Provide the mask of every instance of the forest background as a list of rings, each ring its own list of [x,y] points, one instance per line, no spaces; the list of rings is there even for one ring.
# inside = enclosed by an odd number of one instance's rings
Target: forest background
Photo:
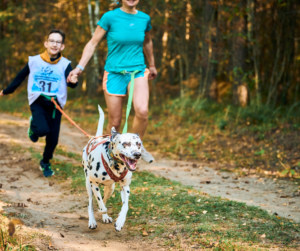
[[[230,1],[196,0],[141,0],[137,8],[151,15],[153,28],[151,32],[158,75],[156,79],[150,82],[151,94],[150,121],[147,139],[150,150],[156,150],[158,145],[163,154],[182,159],[196,159],[221,164],[226,167],[236,167],[262,169],[292,170],[294,166],[300,165],[299,147],[297,141],[300,124],[299,118],[300,40],[300,2],[296,0],[234,0]],[[43,43],[49,30],[56,27],[66,32],[66,49],[63,54],[72,61],[74,67],[80,58],[84,47],[91,37],[98,21],[105,12],[109,11],[111,1],[50,0],[52,1],[26,0],[1,0],[0,8],[0,88],[4,89],[28,61],[28,56],[44,52]],[[98,116],[95,112],[95,106],[89,107],[98,103],[104,104],[101,84],[107,49],[106,42],[101,42],[79,81],[79,87],[71,92],[68,110],[83,127],[86,121],[96,125]],[[1,110],[22,111],[21,107],[14,103],[12,99],[2,101]],[[18,98],[26,106],[26,95],[22,92]],[[296,172],[284,171],[291,176]]]

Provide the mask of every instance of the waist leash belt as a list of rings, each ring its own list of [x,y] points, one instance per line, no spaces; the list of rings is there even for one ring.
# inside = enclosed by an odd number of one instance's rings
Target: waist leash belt
[[[52,100],[50,99],[54,98],[57,102],[57,97],[55,96],[49,96],[42,94],[40,95],[45,98],[49,101],[52,102]],[[54,119],[56,115],[56,107],[54,104],[54,107],[52,115],[52,119]]]
[[[140,70],[136,70],[132,72],[129,72],[125,70],[120,72],[120,73],[124,75],[126,74],[130,74],[131,75],[130,88],[128,98],[128,100],[126,112],[126,119],[122,134],[127,133],[128,127],[128,119],[131,109],[133,95],[134,89],[134,82],[136,73],[140,72]]]

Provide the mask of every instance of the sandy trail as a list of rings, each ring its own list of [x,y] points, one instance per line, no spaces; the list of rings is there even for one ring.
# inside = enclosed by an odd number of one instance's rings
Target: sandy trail
[[[58,185],[49,186],[49,181],[55,182],[55,178],[45,179],[37,169],[38,165],[29,160],[30,156],[20,156],[16,153],[6,152],[4,145],[15,142],[25,147],[34,147],[41,150],[44,145],[43,140],[35,144],[31,143],[27,137],[28,121],[8,114],[0,114],[0,145],[0,160],[1,171],[0,180],[5,191],[3,196],[9,201],[20,202],[29,204],[28,208],[6,207],[6,210],[25,210],[28,215],[26,225],[37,228],[49,235],[53,235],[53,245],[61,250],[99,250],[99,247],[106,246],[105,250],[129,250],[140,249],[143,245],[143,250],[147,250],[144,244],[132,243],[123,239],[126,228],[120,233],[116,233],[112,224],[104,226],[100,220],[100,215],[95,214],[99,228],[93,232],[87,228],[87,198],[84,193],[81,197],[71,195],[68,186],[69,180],[62,187]],[[247,203],[249,205],[259,206],[273,213],[298,221],[300,217],[300,200],[298,186],[289,181],[276,180],[260,177],[254,174],[241,178],[232,173],[220,172],[216,169],[209,167],[204,163],[193,163],[156,159],[155,163],[148,165],[140,164],[139,169],[155,173],[171,180],[178,181],[185,185],[189,185],[211,195]],[[88,139],[75,128],[64,121],[61,128],[60,144],[67,148],[67,151],[81,153]],[[149,250],[159,250],[159,248],[148,243]],[[20,179],[11,185],[10,179],[16,176]],[[71,204],[74,208],[74,212],[69,212]],[[18,187],[12,189],[12,185]],[[28,202],[29,197],[32,202]],[[64,235],[63,239],[60,234]]]

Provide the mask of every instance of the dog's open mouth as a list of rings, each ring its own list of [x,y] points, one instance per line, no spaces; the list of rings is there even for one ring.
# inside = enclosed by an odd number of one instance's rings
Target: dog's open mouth
[[[136,170],[137,161],[139,160],[127,158],[125,155],[121,154],[120,155],[120,156],[126,165],[129,170],[133,172],[134,171]]]

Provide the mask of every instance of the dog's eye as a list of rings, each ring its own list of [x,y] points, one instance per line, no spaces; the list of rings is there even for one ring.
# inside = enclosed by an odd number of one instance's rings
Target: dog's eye
[[[136,141],[136,145],[140,148],[141,147],[141,143],[137,142]]]
[[[125,149],[126,146],[130,147],[131,145],[131,143],[129,142],[126,142],[122,143],[122,144]]]

